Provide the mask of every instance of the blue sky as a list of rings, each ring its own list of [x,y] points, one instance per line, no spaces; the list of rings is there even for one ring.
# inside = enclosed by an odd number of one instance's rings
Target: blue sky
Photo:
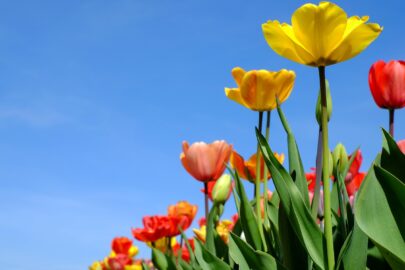
[[[292,12],[306,1],[213,1],[139,1],[135,0],[33,1],[0,1],[0,214],[0,266],[9,269],[74,270],[84,269],[93,261],[108,254],[111,238],[121,235],[130,236],[130,228],[140,226],[142,216],[149,214],[164,214],[168,205],[183,199],[202,206],[201,185],[185,172],[179,161],[182,140],[192,142],[225,139],[244,155],[249,157],[255,150],[254,126],[258,115],[226,99],[223,88],[236,85],[229,71],[239,65],[246,69],[291,69],[296,71],[297,77],[293,93],[283,107],[297,138],[306,169],[314,165],[317,131],[314,109],[318,87],[317,70],[291,62],[277,55],[266,45],[260,25],[271,18],[289,22]],[[402,0],[362,1],[336,1],[350,15],[369,15],[372,21],[384,26],[384,32],[367,50],[352,60],[326,68],[331,87],[334,109],[330,125],[330,146],[342,141],[350,152],[360,145],[364,155],[363,171],[379,151],[381,139],[380,127],[386,127],[388,114],[376,107],[369,92],[367,77],[369,68],[376,60],[404,59],[403,11],[405,4]],[[272,118],[271,145],[277,151],[286,152],[286,138],[275,113]],[[405,139],[405,111],[396,111],[396,139]],[[149,251],[140,242],[141,256],[149,258]]]

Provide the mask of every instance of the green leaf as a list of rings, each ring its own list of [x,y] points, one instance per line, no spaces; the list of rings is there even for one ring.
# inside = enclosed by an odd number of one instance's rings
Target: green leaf
[[[275,157],[264,137],[256,130],[257,136],[264,159],[272,175],[273,181],[281,200],[283,206],[294,231],[302,244],[306,249],[309,255],[316,265],[321,269],[325,269],[326,263],[324,252],[324,237],[320,229],[312,217],[310,211],[301,194],[301,193],[288,173],[282,166]]]
[[[305,204],[308,206],[310,205],[308,191],[308,184],[306,178],[305,173],[297,144],[294,136],[283,112],[280,106],[277,107],[278,114],[285,130],[287,134],[288,151],[289,165],[289,171],[290,175],[292,175],[297,186],[300,191]]]
[[[405,155],[402,153],[397,144],[390,134],[383,129],[384,141],[383,145],[384,145],[381,157],[381,167],[388,171],[399,179],[403,183],[405,184]]]
[[[179,231],[180,229],[182,239],[185,244],[190,256],[190,263],[193,267],[195,269],[199,269],[198,266],[198,264],[195,257],[193,249],[192,249],[190,244],[187,238],[187,237],[184,232],[179,225]]]
[[[355,206],[356,208],[356,220],[360,228],[373,242],[379,249],[381,253],[393,269],[405,269],[405,199],[405,184],[387,170],[377,165],[373,165],[366,176],[357,195]],[[387,165],[388,160],[384,161]]]
[[[355,222],[353,230],[349,234],[342,247],[340,251],[337,263],[336,269],[366,269],[367,255],[368,238],[360,229]]]
[[[229,265],[224,262],[206,249],[204,245],[197,239],[196,238],[195,245],[195,255],[199,264],[202,268],[204,270],[226,270],[231,269]]]
[[[247,243],[234,234],[230,232],[230,243],[229,241],[230,249],[230,255],[235,262],[239,265],[239,269],[269,270],[278,269],[277,261],[271,255],[261,251],[256,251]]]
[[[143,262],[142,263],[142,270],[150,270],[150,267],[146,264]]]
[[[214,220],[217,215],[218,211],[217,210],[217,205],[214,204],[209,213],[207,222],[206,231],[206,238],[205,245],[206,247],[211,253],[216,254],[215,242],[214,238],[215,224],[214,225],[215,221]]]
[[[308,255],[305,248],[302,245],[299,239],[295,233],[293,228],[288,218],[288,216],[282,204],[279,208],[279,230],[280,244],[282,255],[282,261],[287,269],[301,269],[303,265],[308,265]]]
[[[163,253],[159,250],[155,248],[152,248],[152,259],[153,263],[158,269],[163,270],[175,270],[177,269],[175,264],[171,257],[170,257]]]
[[[183,268],[181,269],[188,270],[195,270],[195,268],[194,268],[189,264],[182,259],[180,257],[179,261],[179,265]]]
[[[246,238],[246,241],[258,250],[262,249],[262,241],[258,227],[257,221],[252,208],[246,194],[242,183],[236,171],[235,170],[234,176],[235,174],[235,187],[238,194],[240,198],[240,207],[239,218],[241,222],[242,228]]]

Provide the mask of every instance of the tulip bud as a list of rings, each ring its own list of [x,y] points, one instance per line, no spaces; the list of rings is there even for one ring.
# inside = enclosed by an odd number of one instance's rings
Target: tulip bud
[[[343,144],[339,143],[340,144],[337,144],[333,152],[333,172],[334,174],[343,172],[348,163],[348,157],[347,152]]]
[[[328,80],[326,80],[326,94],[327,106],[327,110],[328,122],[330,118],[332,113],[332,101],[329,84]],[[316,118],[319,125],[321,125],[322,113],[322,108],[320,90],[319,93],[316,106]]]
[[[212,196],[214,203],[222,204],[225,203],[229,196],[231,185],[231,176],[227,174],[224,174],[217,180],[214,187],[212,192]]]

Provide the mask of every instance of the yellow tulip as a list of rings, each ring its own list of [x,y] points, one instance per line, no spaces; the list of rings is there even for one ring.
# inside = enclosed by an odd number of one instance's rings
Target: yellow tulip
[[[237,84],[238,88],[225,88],[226,96],[232,100],[254,111],[268,111],[277,107],[276,99],[277,97],[282,104],[289,96],[293,88],[295,77],[295,72],[283,69],[277,72],[262,70],[254,70],[246,72],[241,67],[237,67],[232,70],[232,74]]]
[[[99,262],[97,261],[93,263],[89,268],[89,270],[102,270],[103,268],[102,269],[102,264]]]
[[[143,269],[142,265],[138,264],[133,264],[135,265],[126,265],[124,268],[124,270],[141,270]]]
[[[330,65],[347,60],[359,54],[371,44],[379,35],[383,29],[380,25],[373,23],[365,23],[369,20],[368,16],[361,17],[355,16],[348,18],[344,10],[335,4],[328,2],[322,2],[318,5],[308,3],[303,5],[294,12],[291,25],[277,21],[269,21],[261,26],[266,40],[269,45],[276,53],[293,61],[303,64],[317,67]]]

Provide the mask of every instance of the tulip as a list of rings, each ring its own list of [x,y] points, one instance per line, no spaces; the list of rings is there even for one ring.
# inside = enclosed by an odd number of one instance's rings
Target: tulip
[[[212,195],[213,202],[219,204],[224,204],[227,200],[229,197],[232,190],[232,181],[230,175],[226,174],[224,174],[217,180],[214,187],[213,186]]]
[[[216,230],[218,234],[222,239],[225,243],[228,243],[229,237],[229,232],[233,230],[234,225],[235,225],[233,221],[229,220],[222,220],[221,222],[220,220],[216,226]],[[203,242],[205,242],[206,236],[206,225],[202,225],[199,229],[193,229],[193,231],[198,239]]]
[[[154,242],[163,237],[172,237],[180,234],[179,227],[183,230],[187,229],[190,225],[189,220],[186,216],[145,216],[143,219],[144,228],[137,228],[132,230],[133,235],[137,240],[145,242]]]
[[[185,225],[184,223],[184,227],[188,228],[191,224],[197,212],[198,208],[196,205],[191,204],[186,201],[181,201],[176,204],[177,205],[172,205],[168,207],[168,216],[171,217],[186,217],[187,221]]]
[[[405,140],[402,140],[397,142],[398,146],[401,151],[401,152],[405,154]]]
[[[228,144],[224,141],[215,141],[209,145],[203,142],[197,142],[189,146],[188,142],[183,142],[183,151],[180,156],[181,161],[185,169],[196,179],[203,182],[207,182],[217,180],[222,174],[226,168],[226,164],[229,160],[230,155],[232,150],[232,146]]]
[[[118,237],[114,238],[111,245],[112,247],[113,252],[116,254],[124,254],[128,255],[130,250],[132,246],[132,240],[126,237]]]
[[[207,144],[203,142],[196,142],[190,146],[187,142],[183,141],[183,151],[180,155],[180,159],[185,169],[196,179],[204,183],[204,189],[208,192],[208,182],[217,180],[223,173],[229,160],[233,146],[228,144],[223,140],[221,141],[215,141],[211,144]],[[205,215],[208,219],[209,206],[208,199],[208,193],[205,193],[204,199],[205,201]]]
[[[356,155],[350,167],[347,175],[345,179],[345,181],[346,183],[352,181],[355,176],[359,173],[359,170],[361,166],[363,159],[362,153],[360,149],[358,151],[357,149]],[[347,158],[351,159],[351,155]]]
[[[262,70],[254,70],[246,72],[241,67],[237,67],[232,70],[232,74],[237,84],[238,88],[225,88],[225,93],[228,98],[252,110],[261,112],[265,111],[269,111],[277,107],[277,103],[276,99],[278,99],[280,103],[284,102],[289,96],[293,88],[295,77],[295,72],[283,69],[277,72]]]
[[[364,179],[365,175],[365,173],[358,173],[356,176],[355,175],[351,181],[346,183],[346,190],[348,194],[349,197],[354,196],[354,195],[358,190],[359,189],[361,184]]]
[[[334,174],[341,173],[343,172],[348,163],[348,156],[345,148],[343,144],[339,143],[340,144],[337,144],[332,154],[333,158],[333,168]]]
[[[253,183],[256,178],[256,171],[257,157],[255,153],[245,162],[244,158],[235,151],[233,151],[230,160],[231,167],[235,169],[238,174],[240,178],[248,180]],[[260,179],[263,183],[264,179],[263,177],[264,175],[264,170],[265,166],[263,157],[260,156],[261,161],[260,162]],[[282,164],[285,158],[284,154],[273,153],[278,161]],[[270,174],[267,175],[267,180],[271,178]]]
[[[387,63],[380,60],[372,65],[369,72],[369,84],[372,95],[377,105],[381,108],[388,109],[389,111],[389,127],[391,136],[393,136],[394,130],[394,110],[405,107],[405,61],[391,61]]]
[[[320,127],[322,131],[322,177],[324,185],[325,225],[325,232],[327,261],[327,269],[334,269],[334,253],[332,229],[332,215],[330,197],[330,185],[328,171],[329,166],[328,123],[328,111],[326,83],[325,66],[341,62],[349,59],[357,55],[365,49],[378,37],[383,29],[377,24],[367,24],[368,17],[361,17],[355,16],[348,18],[344,10],[335,4],[328,2],[322,2],[318,5],[310,4],[305,4],[296,10],[293,15],[291,25],[277,21],[269,21],[263,24],[262,27],[265,38],[270,47],[278,54],[298,63],[316,67],[318,67],[321,93],[321,120]]]
[[[103,263],[102,263],[98,261],[94,262],[93,263],[90,267],[89,265],[89,270],[103,270]]]
[[[368,23],[368,16],[359,17],[357,16],[348,17],[344,10],[335,4],[328,2],[322,2],[318,5],[307,3],[296,10],[292,16],[292,24],[282,23],[276,20],[267,22],[262,25],[264,36],[269,46],[278,54],[284,57],[301,64],[319,67],[335,64],[352,58],[360,53],[365,49],[378,37],[383,28],[374,23]]]

